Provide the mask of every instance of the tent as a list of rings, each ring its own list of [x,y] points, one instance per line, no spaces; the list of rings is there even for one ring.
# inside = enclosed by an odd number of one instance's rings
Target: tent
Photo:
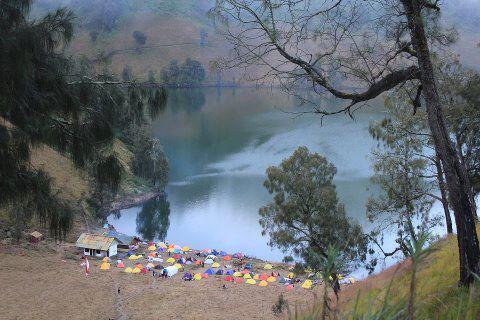
[[[243,254],[240,253],[236,253],[232,256],[235,258],[239,259],[243,258]]]
[[[254,280],[259,280],[259,275],[257,274],[256,273],[253,277]]]
[[[262,280],[259,284],[259,286],[264,287],[268,285],[268,283],[264,280]]]
[[[204,279],[208,279],[209,275],[206,273],[204,273],[200,276]]]
[[[145,268],[143,268],[140,270],[141,274],[147,274],[147,269]]]
[[[132,270],[132,273],[137,274],[141,272],[141,269],[140,269],[136,267]]]
[[[148,255],[148,257],[152,258],[156,256],[155,252],[150,252]]]
[[[104,262],[111,262],[108,260],[111,260],[107,257],[104,257],[102,260],[102,262],[106,263]]]
[[[240,284],[238,283],[243,283],[243,279],[241,278],[235,278],[234,281],[235,283]]]
[[[228,275],[228,276],[225,277],[224,280],[229,282],[233,282],[234,280],[234,278],[233,277]]]
[[[213,268],[219,268],[220,266],[221,265],[217,262],[214,262],[212,265]]]
[[[163,266],[159,264],[160,265],[157,265],[153,268],[157,270],[162,270],[165,268]]]
[[[131,260],[136,260],[140,258],[135,255],[136,254],[131,254],[133,255],[130,255],[128,259]]]
[[[264,267],[265,270],[271,270],[272,269],[272,265],[270,264],[266,264]]]
[[[180,249],[173,249],[173,251],[171,252],[178,254],[182,253],[182,250]]]
[[[207,269],[205,272],[205,274],[209,275],[213,275],[215,273],[214,270],[210,269]]]
[[[230,269],[231,270],[227,270],[225,274],[228,275],[234,275],[235,271],[234,273],[234,270]]]
[[[240,272],[243,274],[247,274],[248,273],[249,275],[250,271],[245,269]]]
[[[157,248],[153,245],[150,245],[148,248],[149,251],[155,251],[156,249]]]
[[[292,279],[296,276],[295,275],[293,272],[290,272],[287,277],[287,278]]]
[[[244,268],[250,270],[254,267],[253,266],[251,263],[247,263]]]
[[[224,273],[222,269],[218,269],[215,274],[218,275],[223,275],[223,273]]]
[[[121,260],[117,263],[117,267],[120,268],[124,268],[124,264]]]
[[[178,273],[178,269],[177,268],[173,266],[170,266],[163,269],[166,270],[168,277],[172,277],[174,275]]]
[[[269,282],[275,282],[276,280],[276,278],[272,276],[268,277],[266,281]]]
[[[357,281],[352,277],[349,277],[348,279],[351,284],[353,284]]]
[[[215,262],[211,259],[207,259],[203,262],[206,264],[212,264]]]
[[[256,281],[252,279],[247,279],[246,283],[248,284],[252,284],[252,285],[256,284]]]
[[[148,263],[146,266],[147,269],[151,269],[154,268],[154,264],[152,263]]]
[[[153,258],[149,259],[152,260],[154,262],[163,262],[163,259],[161,258]]]
[[[231,256],[227,255],[223,257],[223,260],[226,261],[230,261],[232,259]]]
[[[178,245],[174,245],[173,249],[177,250],[182,251],[182,247]]]
[[[251,273],[247,273],[244,275],[244,279],[251,279],[252,278],[250,274]]]
[[[294,289],[294,287],[291,283],[290,285],[287,285],[286,287],[288,291],[290,291]]]
[[[237,271],[238,272],[234,272],[233,275],[235,277],[242,277],[243,274],[242,273]]]
[[[100,268],[102,270],[109,270],[110,268],[110,264],[107,262],[103,262]]]
[[[127,267],[124,271],[126,273],[132,273],[132,268],[131,267]]]
[[[183,277],[181,278],[186,281],[191,281],[193,278],[192,274],[190,273],[184,273]]]
[[[182,249],[183,252],[187,252],[191,250],[190,249],[188,246],[184,246]]]
[[[195,274],[193,278],[195,280],[201,280],[202,278],[201,274]]]
[[[279,283],[284,284],[286,283],[286,278],[282,277],[279,281]]]
[[[175,263],[175,259],[172,257],[171,257],[167,259],[167,263]]]
[[[135,265],[135,268],[139,268],[139,269],[143,268],[142,264],[139,264],[139,263]]]
[[[211,250],[209,249],[203,249],[202,251],[203,253],[207,253],[207,254],[211,252]]]
[[[182,265],[177,263],[173,265],[175,266],[174,267],[178,269],[181,269],[182,267]]]
[[[211,254],[207,256],[206,259],[210,259],[215,261],[215,260],[218,258],[214,255]]]
[[[227,254],[225,251],[220,251],[220,255],[223,257],[228,255]]]
[[[160,242],[156,245],[159,247],[164,249],[168,247],[167,246],[164,242]]]
[[[259,276],[259,280],[265,280],[265,282],[268,278],[268,277],[265,273],[261,273],[263,274]]]
[[[200,265],[202,262],[199,260],[198,259],[195,263],[196,265]]]
[[[312,287],[313,284],[312,280],[308,279],[306,279],[302,285],[302,288],[307,289],[313,288]]]

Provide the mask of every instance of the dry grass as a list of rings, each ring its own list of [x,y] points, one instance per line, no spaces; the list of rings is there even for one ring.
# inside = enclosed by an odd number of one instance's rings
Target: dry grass
[[[272,312],[272,307],[281,292],[291,305],[305,306],[306,302],[311,300],[315,291],[302,289],[298,287],[288,293],[281,284],[271,284],[265,288],[254,285],[226,283],[220,280],[220,276],[202,280],[186,282],[182,280],[180,274],[168,279],[155,279],[150,275],[141,275],[127,274],[114,267],[107,271],[100,271],[100,261],[91,261],[91,274],[87,279],[80,266],[80,256],[73,247],[53,246],[55,251],[43,245],[38,249],[12,249],[13,247],[0,247],[0,282],[2,286],[0,293],[0,319],[109,319],[118,317],[119,313],[115,307],[115,293],[116,283],[120,288],[120,308],[128,319],[277,319]],[[126,266],[132,266],[134,262],[125,260]],[[227,288],[223,289],[222,284],[226,284]]]

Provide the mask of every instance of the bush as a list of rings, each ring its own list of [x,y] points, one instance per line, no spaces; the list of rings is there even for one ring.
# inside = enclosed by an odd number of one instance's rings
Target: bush
[[[133,37],[137,45],[141,46],[145,45],[147,38],[147,36],[142,32],[137,30],[132,33],[132,37]]]

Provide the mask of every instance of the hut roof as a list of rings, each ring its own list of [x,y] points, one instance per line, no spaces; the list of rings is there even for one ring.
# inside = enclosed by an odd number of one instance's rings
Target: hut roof
[[[94,234],[82,233],[76,242],[77,247],[93,249],[107,251],[112,244],[116,241],[119,242],[113,237],[106,237],[98,234]]]
[[[35,238],[41,238],[43,236],[40,232],[36,231],[34,231],[30,233],[31,236]]]

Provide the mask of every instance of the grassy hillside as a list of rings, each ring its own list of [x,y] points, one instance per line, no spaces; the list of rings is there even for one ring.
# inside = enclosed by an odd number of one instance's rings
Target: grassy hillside
[[[419,265],[416,276],[417,282],[415,305],[416,310],[415,319],[466,319],[471,320],[480,319],[480,280],[470,289],[458,286],[459,262],[456,236],[451,235],[432,244],[433,252]],[[406,260],[379,273],[347,287],[341,291],[339,303],[337,309],[344,319],[405,319],[405,312],[410,291],[411,267],[410,260]],[[321,307],[317,307],[308,315],[303,314],[297,318],[306,319],[311,319],[312,313],[319,315]],[[480,224],[477,228],[477,233],[480,233]]]

